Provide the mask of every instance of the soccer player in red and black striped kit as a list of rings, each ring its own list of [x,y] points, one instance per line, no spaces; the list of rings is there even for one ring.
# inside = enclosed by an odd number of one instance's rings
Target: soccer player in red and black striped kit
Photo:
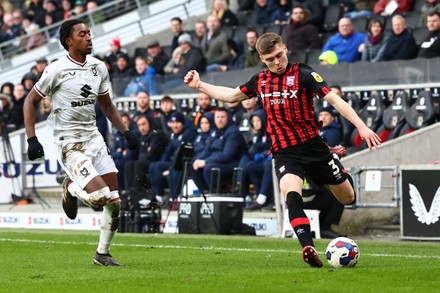
[[[378,135],[368,128],[351,107],[345,101],[332,91],[320,75],[307,65],[300,63],[288,63],[287,49],[280,36],[274,33],[266,33],[259,38],[256,46],[262,61],[269,68],[255,75],[247,82],[242,84],[236,88],[217,86],[201,81],[198,72],[193,70],[188,72],[184,79],[185,83],[191,88],[201,91],[223,102],[235,102],[258,96],[261,98],[267,119],[267,131],[271,138],[271,152],[275,161],[275,168],[281,191],[285,196],[288,209],[290,222],[303,248],[303,260],[313,267],[322,267],[322,262],[319,258],[315,249],[310,228],[310,223],[303,209],[303,200],[301,195],[305,171],[319,186],[326,185],[340,202],[347,205],[355,202],[355,194],[351,178],[347,173],[337,158],[333,157],[325,143],[318,133],[320,125],[316,118],[313,105],[315,95],[326,100],[342,115],[354,124],[370,149],[380,146],[381,140]]]

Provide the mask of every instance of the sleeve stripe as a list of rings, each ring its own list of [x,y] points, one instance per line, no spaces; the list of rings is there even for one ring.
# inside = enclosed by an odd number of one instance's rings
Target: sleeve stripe
[[[47,95],[43,93],[38,89],[36,85],[35,84],[34,88],[37,93],[42,97],[43,97],[43,98],[47,96]]]
[[[99,92],[98,95],[104,95],[108,93],[109,92],[108,88],[107,90],[103,92]]]

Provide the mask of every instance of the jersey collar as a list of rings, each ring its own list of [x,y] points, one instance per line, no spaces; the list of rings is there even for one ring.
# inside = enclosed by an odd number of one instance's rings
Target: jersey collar
[[[84,63],[81,63],[75,60],[68,54],[67,57],[71,62],[82,67],[84,67],[85,66],[87,62],[87,57]]]

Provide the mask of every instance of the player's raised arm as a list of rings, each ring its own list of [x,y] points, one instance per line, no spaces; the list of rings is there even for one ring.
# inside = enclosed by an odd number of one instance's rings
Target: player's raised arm
[[[221,86],[218,86],[201,81],[199,73],[194,70],[190,70],[184,78],[184,82],[186,83],[188,87],[201,91],[214,98],[221,101],[231,103],[240,101],[245,100],[248,98],[246,95],[241,92],[239,88],[233,88]]]
[[[352,107],[335,93],[332,91],[323,98],[327,101],[343,116],[346,118],[358,129],[360,137],[366,142],[369,149],[378,148],[381,144],[381,138],[364,123],[357,114]]]

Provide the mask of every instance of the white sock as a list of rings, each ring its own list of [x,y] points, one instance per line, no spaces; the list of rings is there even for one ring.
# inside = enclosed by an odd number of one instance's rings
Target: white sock
[[[263,194],[259,194],[256,200],[256,202],[260,205],[264,205],[266,203],[267,197],[267,196]]]
[[[119,205],[120,207],[119,201],[108,204],[104,206],[101,220],[101,224],[99,242],[97,252],[101,254],[105,254],[109,253],[110,245],[112,241],[114,235],[118,227],[119,221]],[[118,198],[119,196],[118,191],[111,191],[112,198]]]

